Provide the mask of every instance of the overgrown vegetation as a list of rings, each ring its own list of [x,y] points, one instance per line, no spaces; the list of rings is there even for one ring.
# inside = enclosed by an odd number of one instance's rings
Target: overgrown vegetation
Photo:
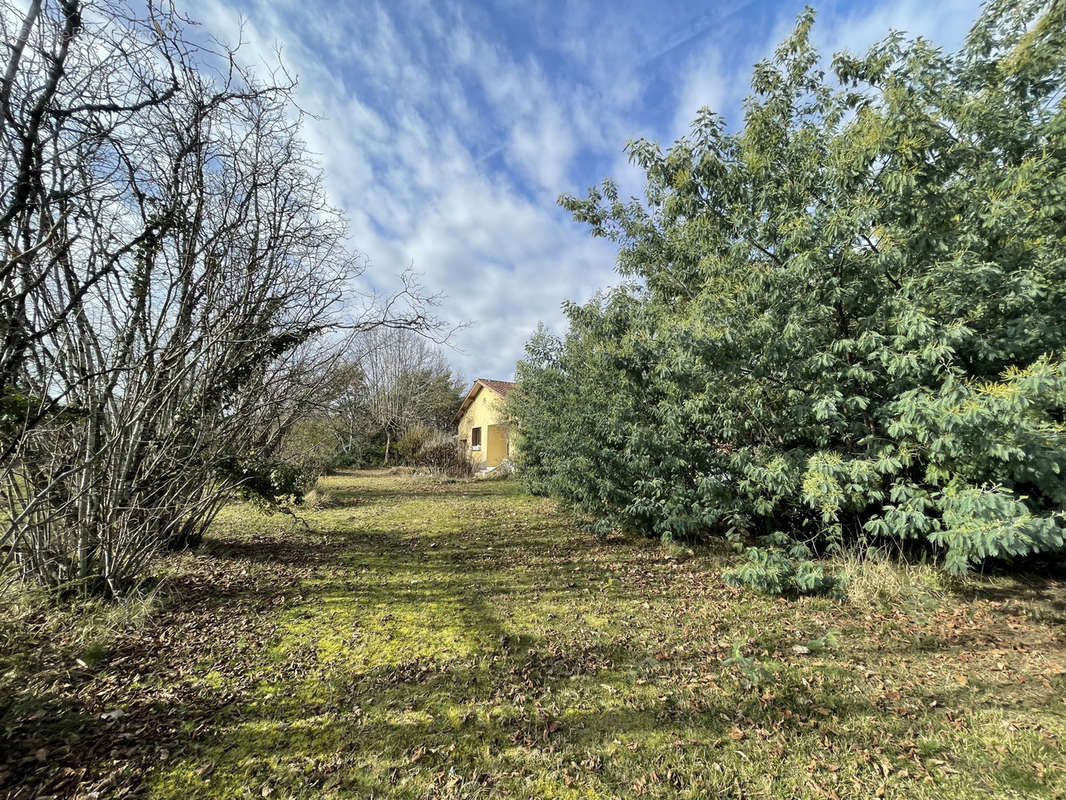
[[[720,579],[732,556],[698,547],[684,554],[637,536],[598,541],[574,534],[573,518],[508,481],[437,483],[379,472],[329,477],[319,485],[327,506],[302,512],[309,526],[244,505],[226,507],[210,529],[200,553],[171,553],[159,565],[168,577],[150,604],[80,606],[76,612],[13,602],[0,611],[0,796],[196,798],[560,798],[911,798],[925,800],[1060,797],[1066,790],[1062,583],[966,578],[949,590],[889,564],[860,576],[866,591],[861,603],[807,597],[785,600],[738,592]]]
[[[841,594],[844,590],[843,580],[838,577],[827,575],[824,568],[813,560],[810,548],[780,533],[761,538],[760,545],[745,548],[746,561],[735,568],[724,573],[723,578],[732,585],[754,589],[770,594],[789,596],[828,594]]]
[[[434,330],[422,292],[408,276],[399,295],[351,314],[350,285],[364,267],[346,245],[346,220],[326,200],[318,168],[299,138],[299,111],[292,101],[294,85],[280,68],[268,83],[242,67],[239,53],[206,49],[185,33],[190,23],[169,5],[133,7],[120,1],[39,0],[26,4],[0,3],[0,36],[7,45],[0,96],[0,572],[6,580],[13,566],[22,577],[62,593],[121,595],[135,585],[160,550],[195,543],[235,489],[271,504],[302,495],[309,465],[286,459],[281,449],[295,421],[305,418],[355,336],[373,338],[380,328]]]
[[[408,463],[433,473],[457,478],[472,477],[475,471],[473,462],[463,453],[458,448],[453,434],[436,431],[425,437],[407,459]]]
[[[408,329],[385,329],[358,336],[348,346],[342,363],[333,371],[309,413],[295,424],[284,441],[283,452],[329,469],[400,464],[415,465],[424,444],[452,431],[452,417],[461,402],[464,383],[449,367],[437,343]]]
[[[526,484],[595,516],[602,531],[617,529],[676,539],[773,537],[774,549],[754,549],[734,579],[774,591],[800,592],[833,586],[806,557],[869,543],[901,552],[918,545],[955,574],[990,558],[1007,560],[1062,549],[1066,500],[1066,258],[1066,81],[1066,4],[995,0],[987,5],[958,53],[944,53],[929,42],[893,34],[861,56],[837,54],[827,75],[809,39],[815,15],[809,10],[772,58],[756,66],[742,127],[734,132],[712,110],[701,111],[689,134],[666,151],[643,139],[629,145],[630,156],[647,174],[647,203],[624,200],[611,182],[560,202],[594,232],[619,244],[618,271],[630,282],[582,306],[569,306],[569,332],[562,340],[540,330],[528,346],[513,407],[522,438],[518,452]]]

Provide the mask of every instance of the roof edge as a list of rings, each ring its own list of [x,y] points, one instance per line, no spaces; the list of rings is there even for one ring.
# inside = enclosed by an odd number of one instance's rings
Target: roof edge
[[[470,390],[452,420],[453,425],[457,425],[459,421],[468,409],[482,389],[487,389],[491,391],[499,397],[506,397],[506,394],[494,385],[506,385],[508,389],[513,388],[515,382],[509,381],[499,381],[490,379],[476,378]]]

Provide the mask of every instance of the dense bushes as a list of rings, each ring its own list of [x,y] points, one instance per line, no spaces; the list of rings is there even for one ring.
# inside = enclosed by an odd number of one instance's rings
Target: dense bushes
[[[388,465],[390,460],[408,464],[427,437],[452,428],[451,419],[464,395],[463,381],[448,367],[435,328],[427,330],[388,327],[380,330],[364,331],[351,342],[342,361],[333,368],[314,407],[286,433],[283,454],[298,461],[319,463],[326,470]]]
[[[395,454],[402,463],[410,465],[419,458],[424,447],[432,441],[441,437],[441,431],[426,426],[416,425],[408,429],[395,443]],[[454,441],[452,441],[452,449],[456,449]]]
[[[893,34],[861,57],[838,55],[827,78],[807,38],[814,18],[809,11],[772,59],[756,66],[743,129],[731,134],[711,111],[702,111],[688,136],[665,152],[645,140],[630,144],[630,156],[647,172],[647,205],[623,201],[609,180],[583,198],[560,200],[595,233],[619,243],[618,271],[630,282],[568,312],[571,329],[562,340],[541,331],[530,340],[512,405],[522,439],[518,455],[529,488],[563,497],[606,524],[673,538],[772,535],[775,548],[750,556],[786,582],[797,580],[778,560],[797,541],[820,553],[863,540],[933,548],[953,572],[990,557],[1009,557],[1062,548],[1066,499],[1066,318],[1066,111],[1063,104],[1066,27],[1063,4],[992,2],[955,55]],[[807,571],[794,591],[818,590],[821,578]]]
[[[174,8],[136,7],[115,1],[45,0],[0,12],[0,37],[8,46],[0,114],[0,316],[0,574],[10,569],[57,591],[125,595],[164,548],[195,543],[234,492],[270,503],[302,498],[313,463],[295,450],[322,446],[321,434],[305,428],[303,442],[284,452],[293,424],[316,414],[342,349],[382,328],[434,329],[420,289],[407,276],[396,296],[359,305],[347,301],[365,263],[347,247],[347,221],[327,200],[319,167],[300,139],[299,111],[283,67],[272,72],[282,83],[263,82],[241,65],[239,52],[203,50],[188,23]]]
[[[413,467],[436,474],[454,477],[469,477],[473,475],[474,469],[473,463],[459,450],[455,436],[438,429],[426,426],[415,426],[408,430],[396,443],[396,454],[405,465]]]
[[[257,457],[253,454],[246,457],[230,459],[225,463],[222,476],[228,484],[237,487],[238,496],[254,504],[270,509],[280,506],[301,505],[306,494],[314,488],[320,473],[320,465],[293,463],[281,459]]]

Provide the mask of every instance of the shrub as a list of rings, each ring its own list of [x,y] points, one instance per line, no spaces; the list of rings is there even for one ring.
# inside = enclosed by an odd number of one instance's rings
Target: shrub
[[[395,443],[394,450],[397,457],[403,464],[413,465],[418,458],[424,446],[429,442],[438,438],[439,431],[423,426],[414,426],[406,431]]]
[[[454,438],[446,434],[438,433],[425,439],[414,460],[416,466],[437,474],[442,474],[454,477],[471,477],[474,473],[474,467],[471,461],[461,453]]]
[[[310,415],[296,420],[284,437],[282,445],[276,455],[278,459],[289,463],[312,464],[318,465],[321,471],[337,467],[337,443],[338,434],[336,428],[329,420],[322,417]]]
[[[862,541],[922,544],[956,574],[987,558],[1007,559],[1062,548],[1066,499],[1066,258],[1066,110],[1061,104],[1066,68],[1066,5],[994,1],[988,4],[958,54],[893,34],[862,56],[839,54],[827,79],[808,40],[814,16],[808,11],[773,58],[756,66],[742,130],[727,133],[722,119],[705,108],[687,136],[665,151],[645,140],[629,144],[630,156],[647,174],[647,203],[624,202],[611,182],[561,202],[594,232],[619,243],[618,270],[628,282],[582,306],[568,306],[569,330],[563,339],[538,331],[527,347],[512,408],[520,435],[519,465],[530,490],[556,495],[613,526],[681,540],[710,536],[757,537],[776,532],[824,551]],[[805,591],[823,580],[806,555],[775,546],[750,552],[735,580],[773,590]]]
[[[777,534],[762,538],[762,546],[746,548],[746,561],[734,569],[723,574],[724,581],[734,586],[756,590],[765,593],[786,596],[817,595],[843,595],[844,586],[838,578],[826,575],[822,566],[812,560],[810,548],[794,541],[784,534]]]
[[[754,657],[744,655],[743,646],[740,642],[733,642],[730,656],[722,661],[722,666],[730,669],[735,667],[739,683],[748,691],[771,682],[774,678],[774,673],[769,670]]]
[[[241,498],[266,509],[271,509],[287,505],[302,506],[305,497],[315,487],[319,474],[319,466],[312,464],[297,464],[271,458],[260,458],[253,454],[246,457],[225,460],[221,475],[233,485]]]

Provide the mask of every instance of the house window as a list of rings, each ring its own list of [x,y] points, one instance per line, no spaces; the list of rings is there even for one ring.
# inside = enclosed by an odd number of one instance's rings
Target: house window
[[[480,450],[481,444],[481,427],[472,428],[471,435],[471,450]]]

